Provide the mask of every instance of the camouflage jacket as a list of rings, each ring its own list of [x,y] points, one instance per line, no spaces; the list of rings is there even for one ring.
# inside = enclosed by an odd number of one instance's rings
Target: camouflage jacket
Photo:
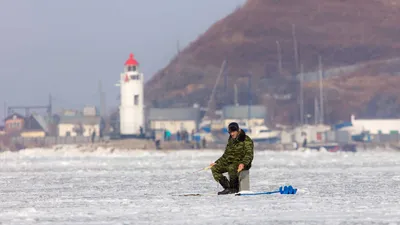
[[[224,154],[216,161],[214,162],[217,164],[221,164],[226,165],[234,163],[241,164],[241,163],[245,165],[245,169],[247,170],[251,168],[254,152],[254,145],[252,140],[249,136],[248,137],[244,131],[240,130],[240,132],[237,138],[235,139],[231,138],[231,136],[229,137]]]

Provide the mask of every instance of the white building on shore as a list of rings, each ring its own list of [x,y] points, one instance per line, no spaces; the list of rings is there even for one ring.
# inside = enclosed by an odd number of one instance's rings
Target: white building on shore
[[[373,135],[380,134],[388,134],[399,133],[400,131],[400,119],[356,119],[355,115],[351,115],[351,123],[353,127],[353,129],[356,129],[362,131],[369,131],[369,133]]]

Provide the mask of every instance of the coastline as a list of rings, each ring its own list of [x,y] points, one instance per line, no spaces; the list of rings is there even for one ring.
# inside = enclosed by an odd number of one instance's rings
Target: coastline
[[[16,142],[9,143],[6,145],[0,142],[0,151],[20,151],[26,149],[38,148],[49,149],[75,148],[85,152],[90,152],[100,150],[106,150],[112,152],[116,150],[130,151],[139,150],[173,151],[184,150],[191,150],[195,151],[202,150],[224,150],[226,143],[207,143],[204,147],[194,142],[188,142],[166,141],[160,142],[158,149],[154,140],[138,139],[122,139],[120,140],[114,140],[96,141],[93,143],[89,141],[84,141],[77,143],[71,143],[67,144],[59,143],[50,144],[38,141],[22,143]],[[356,152],[363,151],[396,151],[400,152],[400,143],[350,143],[354,147]],[[257,151],[298,151],[293,146],[293,144],[278,144],[256,143],[254,149]],[[334,151],[349,151],[342,148],[340,148]],[[316,147],[311,147],[314,151],[318,151]]]

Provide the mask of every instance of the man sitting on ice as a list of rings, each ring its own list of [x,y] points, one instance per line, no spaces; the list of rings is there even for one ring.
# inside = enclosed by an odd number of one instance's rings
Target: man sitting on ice
[[[224,189],[223,191],[218,192],[218,195],[236,193],[239,191],[239,172],[243,170],[250,170],[252,162],[254,153],[254,145],[252,140],[244,131],[240,129],[237,123],[234,122],[229,124],[228,131],[230,135],[226,147],[225,151],[221,157],[213,163],[210,164],[213,177],[218,182],[219,182]],[[229,181],[222,173],[228,172],[229,177]]]

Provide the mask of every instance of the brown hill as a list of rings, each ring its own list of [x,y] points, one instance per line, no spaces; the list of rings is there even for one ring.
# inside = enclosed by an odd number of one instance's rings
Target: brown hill
[[[217,77],[221,63],[227,59],[226,77],[220,80],[216,95],[217,106],[233,103],[233,84],[239,85],[239,102],[246,105],[248,100],[247,74],[252,73],[252,102],[267,104],[274,123],[299,122],[298,97],[299,85],[294,75],[300,71],[300,65],[303,64],[306,72],[315,71],[318,67],[318,56],[321,55],[324,69],[333,68],[341,66],[374,62],[399,56],[400,44],[400,28],[397,23],[400,19],[400,1],[394,0],[248,0],[246,4],[225,18],[217,22],[208,30],[173,59],[170,64],[155,75],[146,85],[145,94],[148,101],[159,106],[177,106],[190,105],[196,102],[206,106]],[[327,108],[325,116],[332,122],[342,119],[348,119],[350,113],[364,114],[370,116],[379,116],[383,108],[385,99],[400,96],[396,90],[380,93],[376,91],[377,86],[384,87],[388,75],[376,76],[382,72],[379,68],[360,77],[360,70],[332,72],[331,75],[341,76],[324,81],[326,86]],[[312,82],[306,84],[306,111],[313,114],[315,87]],[[364,95],[376,102],[360,101],[354,90],[363,90]],[[384,116],[395,116],[399,113],[387,108]],[[390,76],[390,82],[397,82],[397,77]],[[337,99],[330,98],[332,90]],[[359,102],[349,107],[350,102]],[[337,92],[334,87],[340,87]]]
[[[388,118],[400,116],[400,91],[398,87],[400,86],[400,58],[393,60],[387,60],[370,62],[352,72],[344,73],[340,76],[334,77],[327,79],[323,82],[325,90],[325,97],[329,103],[325,105],[327,111],[325,115],[327,120],[333,122],[342,119],[349,119],[349,113],[356,113],[358,117],[371,118]],[[318,82],[310,82],[305,85],[307,104],[314,106],[314,103],[311,101],[319,90],[319,86]]]

